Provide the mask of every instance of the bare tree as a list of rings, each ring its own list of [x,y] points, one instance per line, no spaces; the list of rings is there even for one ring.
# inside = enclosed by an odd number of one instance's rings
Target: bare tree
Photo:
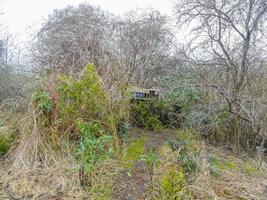
[[[152,10],[136,10],[128,13],[123,19],[118,22],[117,28],[118,36],[116,41],[118,60],[124,67],[126,74],[140,85],[147,87],[150,87],[156,84],[160,78],[165,74],[168,64],[172,49],[173,41],[173,36],[169,26],[169,19],[165,16],[161,15],[158,11]]]
[[[25,73],[24,70],[25,66],[22,63],[21,58],[21,52],[15,37],[9,34],[5,34],[0,41],[0,102],[7,100],[17,100],[23,97],[27,96],[26,88],[24,87],[30,82],[28,81],[32,79],[32,75]]]
[[[42,68],[46,67],[50,69],[54,69],[67,72],[79,72],[87,63],[93,63],[98,67],[104,63],[108,65],[107,61],[109,58],[109,47],[107,41],[113,35],[111,23],[112,19],[112,15],[88,4],[81,4],[78,8],[70,7],[60,10],[55,10],[53,14],[49,16],[48,20],[43,25],[37,36],[32,49],[31,50],[33,59],[38,66]]]
[[[242,124],[246,123],[253,128],[253,135],[266,134],[266,87],[260,84],[266,76],[266,45],[267,0],[235,0],[231,1],[225,0],[190,0],[186,1],[180,0],[175,5],[175,10],[179,27],[185,25],[193,27],[190,32],[193,36],[190,45],[191,47],[189,52],[192,63],[197,67],[199,77],[200,85],[208,90],[212,89],[215,93],[215,100],[221,109],[230,113],[236,118],[235,137],[237,144],[242,138],[246,138],[244,129],[241,130]]]
[[[173,36],[168,25],[168,19],[157,11],[151,10],[142,10],[132,11],[123,17],[115,16],[100,9],[86,4],[82,4],[77,7],[68,7],[64,9],[55,11],[43,25],[37,36],[32,49],[31,48],[32,56],[37,65],[42,68],[46,67],[66,72],[80,72],[86,64],[91,63],[95,64],[99,73],[104,76],[109,86],[114,78],[110,73],[116,72],[114,76],[118,75],[118,70],[122,70],[121,77],[126,82],[130,82],[148,87],[153,86],[162,75],[163,70],[167,68],[166,64],[171,53],[172,40]]]
[[[26,96],[28,94],[24,87],[28,82],[29,75],[24,74],[23,70],[24,66],[22,65],[21,56],[21,50],[17,41],[16,37],[8,32],[8,28],[4,24],[0,24],[0,81],[0,104],[7,100],[14,102],[22,97]]]

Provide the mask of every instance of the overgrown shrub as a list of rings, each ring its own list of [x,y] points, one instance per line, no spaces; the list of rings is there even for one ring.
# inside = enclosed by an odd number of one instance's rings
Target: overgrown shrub
[[[86,176],[90,173],[94,172],[101,163],[102,162],[107,159],[112,155],[112,146],[110,143],[112,140],[112,136],[105,133],[104,129],[97,123],[84,122],[80,121],[77,124],[78,134],[79,132],[80,138],[79,143],[75,149],[75,155],[77,159],[80,164],[80,173],[81,183],[82,185],[86,184],[87,181]]]
[[[177,160],[179,164],[183,169],[185,173],[190,173],[195,172],[199,169],[198,163],[196,159],[197,155],[197,136],[195,133],[188,131],[178,131],[176,138],[169,140],[168,143],[169,146],[172,151],[177,151],[178,153],[178,158]]]
[[[33,95],[32,99],[33,101],[34,108],[36,115],[37,121],[38,119],[38,124],[44,127],[51,125],[52,121],[52,116],[53,110],[55,106],[53,101],[52,100],[51,95],[47,92],[43,90],[37,90]]]
[[[80,78],[69,76],[51,76],[52,81],[49,85],[45,85],[33,95],[34,115],[37,119],[38,127],[40,132],[48,132],[47,137],[51,137],[51,141],[56,142],[57,147],[60,147],[62,137],[70,138],[75,140],[79,137],[78,130],[76,126],[77,121],[82,121],[99,124],[106,133],[112,134],[112,142],[114,150],[119,153],[120,149],[119,145],[118,130],[119,123],[124,119],[128,122],[129,114],[129,98],[123,98],[117,99],[113,98],[106,89],[102,80],[95,69],[94,65],[90,64],[85,68],[83,76],[79,77]],[[128,128],[124,127],[126,133]],[[59,141],[55,141],[56,137]]]
[[[39,90],[35,92],[33,96],[33,101],[36,106],[36,108],[43,112],[51,112],[53,108],[53,103],[48,93],[44,91],[40,90]]]
[[[200,94],[196,89],[188,87],[177,87],[169,93],[168,98],[171,102],[180,107],[182,113],[186,113],[190,111],[191,107],[196,104],[199,100],[200,98]]]
[[[183,153],[178,156],[178,161],[182,168],[184,169],[185,173],[189,174],[190,173],[195,173],[198,169],[199,168],[198,163],[195,156],[196,156],[196,155],[188,153]]]
[[[174,166],[172,166],[165,172],[163,176],[160,184],[161,186],[162,199],[175,200],[179,200],[192,199],[191,193],[190,192],[188,188],[185,176],[185,173],[181,170],[176,169]]]
[[[105,88],[102,80],[95,69],[94,65],[91,64],[86,67],[84,74],[82,78],[78,80],[71,77],[63,77],[60,82],[58,88],[59,96],[57,101],[58,105],[59,115],[61,122],[64,122],[65,126],[71,126],[78,119],[82,119],[86,121],[96,121],[101,124],[104,129],[109,132],[113,134],[113,143],[117,153],[119,150],[118,127],[120,122],[124,119],[128,119],[129,111],[129,99],[125,94],[125,98],[117,99],[113,99]]]
[[[105,121],[107,119],[108,107],[108,95],[104,89],[102,80],[97,73],[93,65],[88,65],[85,70],[84,76],[79,80],[73,79],[75,78],[64,76],[66,77],[61,78],[58,89],[59,93],[58,104],[59,102],[59,111],[60,117],[64,123],[71,123],[75,122],[77,118],[80,118],[88,120],[94,119],[95,120],[101,120]]]
[[[168,120],[168,115],[169,107],[167,103],[163,101],[158,101],[155,100],[151,101],[137,101],[133,103],[131,110],[131,115],[133,120],[135,124],[146,129],[155,130],[161,130]]]
[[[204,91],[200,88],[184,87],[178,87],[173,90],[168,96],[169,100],[179,106],[181,110],[180,109],[181,123],[181,127],[185,129],[194,129],[199,132],[203,136],[218,141],[223,141],[227,140],[227,130],[230,130],[231,122],[231,117],[230,113],[226,111],[227,109],[224,105],[216,104],[209,104],[211,97],[209,93]]]
[[[264,127],[263,122],[266,118],[265,115],[257,114],[258,120],[261,119],[263,123],[254,123],[255,118],[251,117],[252,115],[249,110],[257,109],[255,108],[260,105],[258,101],[254,106],[247,106],[253,101],[247,101],[247,103],[241,102],[237,104],[243,104],[239,114],[235,113],[232,109],[230,105],[236,101],[230,102],[222,102],[223,98],[218,98],[218,94],[222,94],[221,93],[210,88],[203,89],[202,87],[196,88],[187,88],[179,87],[170,92],[169,96],[168,96],[171,102],[173,102],[181,107],[181,114],[180,114],[182,123],[181,128],[189,128],[197,130],[203,136],[213,142],[219,142],[222,144],[230,144],[235,148],[245,150],[252,154],[258,144],[259,146],[258,139],[265,135],[261,133],[266,129],[259,128],[260,126]],[[258,110],[254,113],[261,113],[262,111]]]
[[[193,132],[189,130],[178,130],[175,138],[169,140],[168,143],[168,144],[172,151],[176,151],[179,150],[179,152],[192,152],[196,150],[196,143],[198,139],[199,135],[198,137],[197,133]]]

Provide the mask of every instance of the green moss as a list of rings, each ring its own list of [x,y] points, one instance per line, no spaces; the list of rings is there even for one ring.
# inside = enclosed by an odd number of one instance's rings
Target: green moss
[[[224,162],[222,166],[222,169],[230,170],[237,169],[237,164],[235,162],[227,160],[227,161]]]
[[[250,165],[246,165],[245,168],[245,173],[249,175],[253,175],[257,173],[258,171],[256,167]]]
[[[145,144],[148,139],[146,136],[143,136],[139,139],[135,140],[131,142],[127,148],[126,153],[125,159],[126,163],[125,162],[125,167],[130,167],[131,169],[132,163],[130,162],[136,161],[140,159],[141,155],[143,155],[145,150]]]
[[[140,156],[144,154],[145,145],[145,141],[146,142],[148,138],[144,136],[140,138],[140,139],[132,141],[128,147],[127,150],[125,160],[130,161],[135,161],[139,160]]]
[[[103,197],[99,198],[99,200],[110,200],[112,195],[112,192],[113,184],[110,184],[106,186],[105,189],[102,194],[103,194]]]

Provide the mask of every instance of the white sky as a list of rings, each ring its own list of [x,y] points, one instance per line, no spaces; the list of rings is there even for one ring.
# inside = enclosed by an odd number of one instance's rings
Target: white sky
[[[0,0],[0,11],[4,12],[4,14],[1,18],[1,22],[8,26],[10,32],[24,38],[29,27],[35,27],[35,30],[39,28],[42,21],[50,13],[55,9],[59,8],[63,8],[68,5],[77,5],[83,2],[87,2],[93,5],[100,6],[102,9],[107,10],[115,14],[122,14],[132,9],[139,8],[143,8],[150,7],[154,8],[158,10],[163,14],[170,15],[172,10],[171,7],[172,5],[171,0]]]

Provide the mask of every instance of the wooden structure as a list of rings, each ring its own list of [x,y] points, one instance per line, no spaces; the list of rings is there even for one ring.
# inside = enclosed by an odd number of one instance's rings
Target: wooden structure
[[[138,100],[150,100],[154,99],[158,100],[159,98],[159,90],[153,89],[145,89],[137,88],[134,88],[130,89],[130,91],[132,95],[133,99]]]

